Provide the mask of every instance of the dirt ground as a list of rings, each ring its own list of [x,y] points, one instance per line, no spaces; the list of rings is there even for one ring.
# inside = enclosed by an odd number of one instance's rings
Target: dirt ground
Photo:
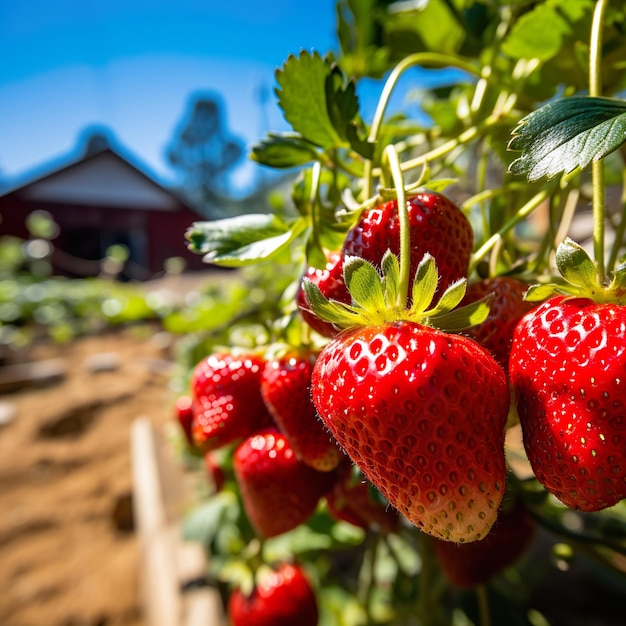
[[[81,339],[65,347],[41,346],[28,356],[29,360],[55,359],[65,373],[47,384],[0,392],[0,402],[12,412],[12,419],[0,428],[0,617],[3,626],[143,626],[139,596],[138,549],[133,529],[130,430],[134,418],[147,417],[160,427],[171,419],[174,394],[169,386],[172,362],[161,332],[143,327],[142,333],[129,329]]]

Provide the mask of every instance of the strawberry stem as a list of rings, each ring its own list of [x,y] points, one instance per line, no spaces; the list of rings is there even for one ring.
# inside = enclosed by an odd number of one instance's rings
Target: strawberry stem
[[[626,230],[626,167],[622,171],[622,177],[621,214],[615,234],[615,236],[609,260],[609,267],[613,269],[616,266],[620,250],[622,249],[622,244]]]
[[[475,589],[478,602],[479,616],[479,622],[480,626],[491,626],[491,620],[489,603],[487,591],[485,584],[480,584]]]
[[[361,569],[359,576],[359,600],[362,607],[364,607],[368,620],[368,624],[373,622],[371,613],[373,596],[376,586],[376,565],[381,537],[377,534],[368,534],[366,538],[366,546]]]
[[[461,58],[449,55],[431,52],[420,52],[408,56],[398,63],[392,71],[385,84],[377,105],[368,137],[369,142],[376,142],[391,95],[398,81],[404,72],[412,67],[421,65],[440,68],[449,67],[455,67],[480,78],[480,72],[475,66]],[[372,176],[373,164],[371,160],[366,160],[364,166],[364,197],[369,198],[373,193],[373,185]]]
[[[592,191],[593,227],[594,255],[600,284],[604,284],[606,280],[606,272],[604,255],[605,223],[606,216],[605,207],[605,180],[604,161],[600,159],[592,162]],[[602,41],[604,18],[608,0],[598,0],[595,6],[592,23],[590,47],[589,80],[589,96],[599,98],[602,94]]]
[[[397,153],[393,145],[390,145],[385,148],[385,155],[388,161],[392,176],[397,196],[397,201],[400,232],[400,253],[399,262],[400,270],[399,285],[397,295],[397,304],[399,308],[404,309],[407,305],[410,286],[410,262],[411,250],[409,218],[402,173]]]
[[[450,140],[426,153],[402,163],[402,170],[405,171],[420,167],[429,161],[433,161],[446,155],[459,146],[466,144],[483,134],[486,130],[499,123],[504,114],[509,112],[507,107],[507,110],[489,116],[483,122],[470,127],[461,133],[455,138]]]
[[[551,192],[550,189],[544,189],[531,198],[522,208],[495,233],[485,241],[479,249],[475,251],[472,257],[469,270],[469,275],[475,269],[478,264],[502,238],[506,234],[530,214],[543,202],[548,198]]]
[[[419,597],[418,595],[420,624],[427,626],[431,623],[432,608],[431,603],[431,589],[433,576],[434,560],[435,559],[432,539],[424,533],[420,533],[419,537],[420,543],[420,549],[419,551],[422,562],[419,580]]]
[[[321,175],[321,165],[319,162],[315,162],[312,167],[311,180],[311,187],[309,201],[311,215],[312,233],[312,237],[316,251],[322,251],[322,247],[319,238],[319,232],[318,227],[319,221],[319,194]],[[323,259],[310,259],[312,264],[319,265],[325,260]]]

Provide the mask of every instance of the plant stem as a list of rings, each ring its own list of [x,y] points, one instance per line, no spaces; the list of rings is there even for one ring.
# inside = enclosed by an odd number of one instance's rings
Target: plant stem
[[[405,171],[423,166],[427,162],[444,156],[458,146],[468,143],[477,137],[481,135],[483,131],[497,124],[501,119],[502,115],[498,114],[489,116],[481,123],[467,129],[454,138],[424,154],[402,163],[402,170]]]
[[[315,162],[312,167],[310,196],[309,199],[312,229],[312,238],[315,244],[317,250],[322,250],[319,238],[319,234],[318,227],[320,219],[319,218],[319,192],[321,176],[321,165],[319,162]]]
[[[520,222],[524,219],[544,201],[549,197],[550,192],[547,188],[538,193],[532,198],[506,223],[494,234],[484,242],[482,246],[473,254],[469,270],[470,275],[476,266],[502,238],[507,233],[515,227]]]
[[[621,204],[622,208],[621,213],[621,217],[615,233],[615,240],[614,240],[609,261],[609,267],[614,268],[617,263],[618,258],[626,230],[626,167],[622,171],[622,191]]]
[[[377,105],[368,137],[368,141],[373,143],[377,140],[386,110],[392,93],[398,81],[404,72],[414,66],[430,66],[439,68],[448,67],[455,67],[480,78],[480,72],[475,66],[459,57],[432,52],[421,52],[407,56],[394,67],[385,84]],[[372,171],[373,165],[371,161],[367,160],[364,167],[364,194],[367,199],[372,195],[373,191]]]
[[[487,176],[487,165],[488,167],[486,152],[484,143],[482,140],[478,145],[479,156],[476,175],[477,177],[477,183],[476,188],[482,191],[485,191]],[[482,229],[485,237],[489,236],[491,227],[487,207],[485,202],[481,201],[479,205],[482,224]]]
[[[467,213],[473,206],[495,198],[511,191],[522,190],[527,187],[527,183],[511,183],[505,187],[502,187],[494,189],[486,189],[470,197],[462,203],[461,208],[462,211]]]
[[[434,555],[432,541],[426,534],[421,533],[419,538],[420,540],[420,554],[422,561],[419,583],[419,611],[420,625],[427,626],[432,623],[432,612],[430,599],[431,587],[433,573]]]
[[[481,584],[476,587],[476,593],[478,602],[479,616],[479,620],[480,626],[491,626],[491,620],[489,604],[487,590],[485,585]]]
[[[373,622],[371,613],[372,605],[372,599],[376,584],[375,572],[380,542],[380,537],[371,533],[366,539],[366,550],[364,556],[364,561],[360,572],[359,589],[359,601],[364,608],[368,619],[367,623],[369,624]]]
[[[606,534],[598,533],[586,533],[583,531],[574,531],[567,528],[561,524],[539,513],[535,510],[531,508],[529,510],[534,520],[541,526],[551,532],[572,542],[581,546],[590,546],[593,548],[600,546],[611,550],[625,557],[626,557],[626,546],[619,542],[613,541]]]
[[[397,196],[397,201],[400,232],[400,256],[399,260],[400,270],[400,274],[397,307],[404,309],[407,304],[410,285],[410,262],[411,252],[410,229],[408,210],[405,194],[404,182],[400,164],[397,153],[393,145],[390,145],[385,148],[385,155],[388,161],[392,176]]]
[[[604,255],[605,221],[605,186],[604,163],[601,159],[592,163],[592,179],[593,197],[592,195],[594,253],[599,281],[603,285],[606,280],[606,272]],[[602,96],[602,41],[604,18],[608,0],[598,0],[595,6],[593,17],[590,46],[589,81],[589,95],[593,97]]]

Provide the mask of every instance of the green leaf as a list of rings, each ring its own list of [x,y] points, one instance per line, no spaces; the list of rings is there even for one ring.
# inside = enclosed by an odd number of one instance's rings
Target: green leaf
[[[437,287],[438,279],[438,274],[435,260],[429,253],[425,254],[416,271],[412,288],[412,300],[411,311],[418,313],[424,312],[432,301]]]
[[[433,52],[453,53],[458,51],[465,39],[465,32],[449,2],[438,0],[432,0],[425,2],[396,3],[397,8],[388,18],[386,22],[386,30],[387,40],[397,54],[406,54],[410,51],[426,50]],[[402,10],[403,6],[409,6],[407,11]]]
[[[567,238],[557,247],[556,256],[556,262],[557,268],[565,280],[571,284],[577,286],[593,291],[598,289],[599,284],[598,275],[595,263],[590,257],[584,248],[569,238]]]
[[[614,271],[610,289],[616,294],[617,301],[621,304],[626,304],[626,264],[620,264]]]
[[[359,136],[357,125],[355,122],[349,122],[346,127],[346,136],[351,148],[359,155],[367,159],[373,159],[376,148],[376,143],[369,142],[367,139],[364,139]]]
[[[399,260],[397,256],[388,250],[383,257],[381,264],[383,276],[382,285],[386,304],[389,309],[398,303],[400,276]]]
[[[270,133],[261,142],[253,146],[250,157],[253,160],[263,165],[279,169],[286,169],[300,166],[317,159],[317,153],[315,146],[300,137],[299,135],[290,133]]]
[[[225,491],[212,495],[211,499],[191,511],[188,516],[184,518],[182,531],[185,541],[196,541],[208,546],[211,543],[219,530],[221,524],[223,524],[227,510],[237,506],[238,505],[236,496],[230,492]]]
[[[356,95],[355,83],[351,80],[346,83],[345,78],[338,66],[333,66],[326,80],[325,88],[328,113],[334,127],[342,140],[347,141],[347,136],[346,129],[348,125],[358,114],[358,99]]]
[[[521,16],[515,23],[509,34],[502,44],[502,51],[507,55],[515,59],[538,59],[542,61],[546,61],[554,57],[561,48],[563,37],[569,30],[568,23],[554,7],[547,3],[537,5],[532,11]]]
[[[490,295],[467,305],[441,314],[438,314],[430,318],[431,325],[448,332],[458,332],[484,322],[489,314],[493,297]]]
[[[524,298],[526,301],[533,302],[540,302],[561,292],[558,285],[553,283],[547,284],[539,284],[531,285],[527,291]]]
[[[291,55],[281,69],[277,71],[276,76],[279,87],[276,91],[279,105],[283,111],[286,121],[291,124],[293,130],[312,143],[323,148],[331,148],[341,144],[341,139],[336,131],[328,111],[327,94],[327,81],[331,74],[331,65],[317,53],[310,54],[303,50],[298,57]]]
[[[381,283],[381,277],[374,266],[364,259],[357,257],[347,257],[344,261],[343,270],[344,276],[344,280],[352,297],[354,302],[368,310],[383,311],[386,309],[386,304]]]
[[[191,250],[204,255],[204,262],[230,267],[237,267],[256,263],[270,259],[285,249],[306,227],[306,221],[302,218],[290,224],[285,223],[275,215],[267,214],[251,214],[220,220],[194,223],[186,234]]]
[[[626,138],[626,102],[616,99],[597,97],[576,96],[558,100],[542,107],[522,119],[513,133],[513,137],[509,144],[509,149],[522,151],[522,155],[510,165],[510,172],[514,174],[527,174],[529,180],[537,180],[544,176],[552,177],[561,172],[570,173],[578,167],[585,168],[592,160],[597,161],[621,146]]]
[[[435,306],[431,311],[431,315],[439,315],[447,313],[456,307],[462,300],[465,294],[467,285],[467,280],[464,278],[456,281],[447,287]]]
[[[355,320],[355,315],[348,306],[338,302],[330,301],[322,294],[318,286],[305,278],[302,283],[306,299],[311,309],[319,318],[341,327],[349,327],[353,325]]]

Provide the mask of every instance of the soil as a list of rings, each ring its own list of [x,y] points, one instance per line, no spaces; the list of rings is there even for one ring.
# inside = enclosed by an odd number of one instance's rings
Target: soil
[[[34,385],[2,391],[1,403],[13,416],[0,430],[0,625],[14,626],[142,626],[138,573],[138,546],[133,530],[130,431],[134,418],[147,417],[160,427],[171,420],[174,394],[169,386],[172,365],[171,354],[158,328],[127,329],[80,339],[67,346],[40,345],[26,356],[28,361],[51,363],[63,371]]]

